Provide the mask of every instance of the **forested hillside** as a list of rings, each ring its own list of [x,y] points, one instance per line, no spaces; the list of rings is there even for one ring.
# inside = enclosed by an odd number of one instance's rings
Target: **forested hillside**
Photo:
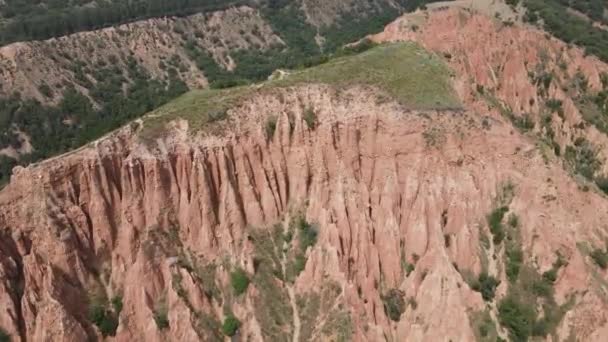
[[[128,0],[124,1],[118,0],[4,0],[4,4],[0,5],[0,44],[5,44],[11,42],[56,37],[82,31],[94,30],[100,28],[143,19],[165,16],[182,16],[225,9],[231,6],[246,5],[264,9],[271,12],[289,6],[297,7],[301,4],[301,0]],[[369,4],[377,4],[379,9],[383,7],[391,7],[395,9],[412,9],[430,0],[398,0],[394,1],[380,0],[361,2]],[[378,14],[382,17],[385,13],[376,13],[372,11],[371,15]],[[392,7],[393,3],[398,4],[398,8]]]
[[[201,40],[209,39],[209,32],[200,31],[188,32],[177,26],[172,29],[180,38],[169,43],[186,52],[188,60],[205,76],[212,88],[223,88],[263,80],[278,68],[301,68],[322,63],[345,44],[359,39],[370,33],[380,31],[388,23],[405,11],[409,11],[433,0],[383,0],[338,2],[342,9],[329,24],[315,26],[310,22],[311,14],[304,11],[303,0],[230,1],[222,0],[179,0],[175,1],[155,0],[107,1],[73,0],[69,1],[7,0],[0,7],[0,43],[50,38],[76,32],[100,28],[145,18],[167,16],[183,16],[194,13],[207,12],[240,4],[248,4],[255,8],[284,43],[262,49],[252,45],[248,48],[230,47],[229,56],[236,66],[231,70],[227,69]],[[188,87],[180,76],[189,67],[174,55],[159,63],[166,77],[160,79],[141,66],[140,60],[131,56],[119,56],[99,61],[99,65],[91,66],[85,62],[99,58],[97,47],[90,47],[89,56],[75,59],[67,53],[52,57],[69,64],[69,73],[74,75],[74,83],[64,82],[58,86],[44,80],[37,84],[37,91],[45,98],[54,101],[43,101],[15,91],[0,101],[0,184],[7,183],[14,165],[25,165],[76,148],[104,134],[186,92]],[[1,151],[6,148],[21,151],[16,159]],[[215,44],[223,44],[221,37],[211,37]],[[31,144],[31,151],[22,147]],[[332,5],[329,1],[318,6]],[[106,44],[102,41],[97,43],[100,47]]]
[[[154,17],[175,15],[180,16],[207,11],[219,10],[235,5],[252,3],[256,1],[241,0],[106,0],[5,0],[5,4],[0,7],[0,14],[5,22],[0,29],[0,43],[37,39],[45,39],[82,31],[92,30],[122,23]]]
[[[604,61],[608,61],[608,28],[602,25],[608,24],[608,1],[602,0],[523,0],[523,4],[527,9],[525,20],[532,23],[538,24],[561,40],[581,46],[590,54],[596,55]],[[520,0],[511,0],[507,2],[515,4]]]

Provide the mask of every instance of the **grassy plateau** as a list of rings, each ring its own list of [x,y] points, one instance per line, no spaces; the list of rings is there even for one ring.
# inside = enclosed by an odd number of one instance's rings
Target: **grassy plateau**
[[[228,109],[237,105],[244,100],[257,93],[275,88],[283,88],[307,84],[324,84],[343,88],[358,85],[374,86],[407,108],[420,110],[447,109],[461,108],[460,103],[451,86],[450,79],[450,71],[441,58],[428,52],[415,43],[407,42],[379,45],[359,54],[334,58],[325,63],[306,69],[288,71],[283,77],[270,80],[258,85],[249,85],[223,89],[208,89],[191,91],[147,115],[142,136],[150,138],[156,135],[168,121],[178,118],[188,120],[192,130],[196,131],[212,123],[226,118]]]

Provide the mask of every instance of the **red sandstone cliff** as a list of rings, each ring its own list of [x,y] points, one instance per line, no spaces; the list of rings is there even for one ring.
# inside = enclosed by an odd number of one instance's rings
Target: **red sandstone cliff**
[[[361,87],[338,90],[320,84],[260,92],[230,112],[230,127],[220,134],[190,136],[187,121],[176,121],[164,139],[146,145],[137,137],[143,120],[80,150],[18,171],[0,197],[0,324],[14,339],[33,341],[78,341],[103,338],[98,327],[91,324],[88,311],[94,301],[122,297],[118,328],[112,341],[185,341],[222,339],[219,324],[231,311],[242,323],[235,339],[250,340],[465,341],[474,339],[479,332],[476,314],[487,307],[481,295],[469,287],[467,275],[488,271],[501,280],[496,297],[504,297],[510,286],[503,263],[505,248],[485,240],[490,235],[486,216],[499,205],[507,205],[510,214],[518,215],[519,240],[526,265],[542,273],[552,268],[557,252],[568,262],[559,269],[554,285],[557,305],[570,303],[554,332],[559,341],[574,335],[577,340],[602,341],[608,333],[607,275],[592,262],[585,248],[602,245],[607,234],[608,200],[595,187],[586,192],[556,156],[546,154],[533,135],[519,133],[510,122],[472,93],[479,83],[513,108],[514,114],[535,113],[541,97],[520,66],[537,62],[535,46],[560,49],[560,44],[537,33],[519,28],[500,28],[489,19],[454,11],[438,11],[416,33],[396,23],[375,39],[415,39],[431,50],[449,53],[457,90],[467,107],[461,111],[411,111],[391,101],[379,99],[377,91]],[[305,268],[291,283],[286,276],[295,245],[284,237],[299,214],[318,228],[318,241],[305,251]],[[571,49],[569,68],[581,67],[592,87],[599,87],[599,73],[606,66]],[[389,318],[383,299],[395,289],[407,304],[397,323]],[[243,295],[233,294],[230,271],[240,265],[253,280]],[[555,119],[558,143],[566,145],[575,131]],[[564,96],[565,123],[577,123],[578,115]],[[605,137],[589,124],[583,132],[593,143],[602,143]],[[263,124],[270,112],[279,117],[271,139]],[[313,108],[318,121],[312,128],[305,122],[305,108]],[[496,301],[488,305],[490,317],[496,322]],[[560,97],[560,90],[552,85],[548,93]],[[506,338],[508,330],[498,327],[499,334]],[[517,45],[505,52],[506,41]],[[166,311],[167,322],[157,319]]]

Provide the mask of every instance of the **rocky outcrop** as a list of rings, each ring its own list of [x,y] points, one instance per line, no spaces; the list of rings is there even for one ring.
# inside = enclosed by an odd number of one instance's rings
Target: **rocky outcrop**
[[[465,283],[465,271],[480,272],[491,253],[480,242],[488,233],[485,219],[508,184],[515,190],[508,210],[519,215],[525,258],[542,271],[549,269],[558,250],[569,262],[556,279],[557,299],[561,304],[571,295],[576,303],[561,324],[560,337],[575,332],[578,339],[599,340],[605,325],[606,300],[600,280],[605,278],[576,244],[600,242],[608,204],[602,194],[583,192],[557,162],[546,162],[532,140],[513,131],[511,125],[498,118],[485,118],[472,111],[412,112],[393,102],[380,101],[375,91],[359,87],[342,90],[313,85],[281,90],[261,91],[230,112],[230,123],[221,135],[186,134],[188,123],[174,125],[168,137],[146,146],[137,139],[136,123],[82,150],[17,171],[10,185],[0,193],[0,262],[2,273],[0,326],[12,336],[26,340],[79,340],[102,337],[87,313],[100,292],[104,298],[123,298],[115,340],[212,340],[214,329],[226,315],[226,304],[242,324],[237,338],[256,340],[292,339],[295,333],[302,340],[316,340],[344,334],[355,340],[473,340],[478,328],[467,313],[483,310],[483,299]],[[292,282],[274,277],[265,278],[276,289],[271,296],[264,296],[257,236],[279,222],[285,227],[299,211],[318,228],[318,242],[306,251],[305,268]],[[240,265],[254,280],[241,297],[231,293],[230,269]],[[389,318],[384,301],[389,290],[396,290],[406,304],[396,323]],[[259,301],[273,299],[263,307],[284,308],[288,319],[274,331]],[[315,109],[316,124],[309,126],[303,118],[306,107]],[[264,126],[269,114],[277,117],[276,130],[270,135]],[[504,270],[490,263],[502,281],[498,293],[507,291]],[[164,309],[168,325],[158,323]]]
[[[599,111],[589,99],[603,88],[601,74],[608,74],[608,66],[593,56],[585,54],[583,50],[553,38],[545,32],[529,26],[517,25],[475,12],[454,8],[440,7],[429,12],[421,12],[405,15],[386,27],[385,31],[370,38],[378,42],[413,40],[442,56],[455,72],[455,89],[468,107],[480,112],[492,112],[498,115],[512,114],[519,118],[529,114],[536,123],[535,132],[544,135],[549,131],[547,139],[559,145],[562,152],[578,138],[583,136],[597,147],[602,159],[606,160],[608,154],[601,147],[607,145],[606,127],[602,119],[597,120],[604,128],[599,130],[592,122]],[[551,101],[559,100],[559,109],[550,106]],[[608,171],[604,165],[602,172]],[[547,117],[549,122],[542,124]]]
[[[554,141],[563,148],[581,136],[600,146],[606,136],[590,124],[579,125],[583,117],[577,101],[582,89],[563,90],[563,85],[584,75],[592,92],[599,90],[604,64],[532,29],[507,25],[467,11],[447,9],[401,19],[373,38],[379,41],[411,39],[442,55],[452,68],[455,88],[466,108],[462,110],[413,110],[369,86],[332,87],[316,84],[282,88],[252,86],[248,95],[227,112],[227,119],[194,129],[194,123],[179,119],[169,122],[155,141],[142,137],[154,114],[71,153],[14,171],[12,181],[0,194],[0,328],[15,340],[214,341],[233,334],[235,340],[467,341],[499,336],[506,339],[511,331],[497,306],[516,289],[543,293],[543,298],[522,296],[547,324],[532,332],[553,340],[603,341],[608,325],[607,275],[589,255],[606,247],[608,202],[596,186],[571,174],[560,156],[549,151],[539,138],[546,138],[546,126],[540,124],[549,99],[562,99],[562,110],[551,113]],[[490,299],[475,280],[485,273],[500,281]],[[528,131],[513,127],[524,114],[533,117],[538,125]],[[520,252],[521,280],[513,281],[512,251]],[[547,86],[534,80],[541,71],[555,74]],[[531,290],[520,285],[537,276],[543,281]],[[227,323],[234,317],[240,321],[235,332]],[[508,232],[501,242],[500,229]],[[567,61],[565,70],[558,61]]]

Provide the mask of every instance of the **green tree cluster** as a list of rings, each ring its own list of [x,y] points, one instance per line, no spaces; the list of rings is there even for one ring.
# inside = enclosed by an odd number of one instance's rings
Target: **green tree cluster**
[[[573,43],[584,48],[587,53],[595,55],[604,61],[608,62],[608,32],[602,28],[596,27],[591,21],[581,17],[569,11],[569,8],[577,9],[589,17],[589,19],[606,23],[606,19],[603,15],[608,8],[606,4],[603,0],[579,0],[575,1],[567,0],[523,0],[523,4],[528,9],[524,19],[532,23],[539,23],[542,21],[544,28],[558,38],[568,43]]]

